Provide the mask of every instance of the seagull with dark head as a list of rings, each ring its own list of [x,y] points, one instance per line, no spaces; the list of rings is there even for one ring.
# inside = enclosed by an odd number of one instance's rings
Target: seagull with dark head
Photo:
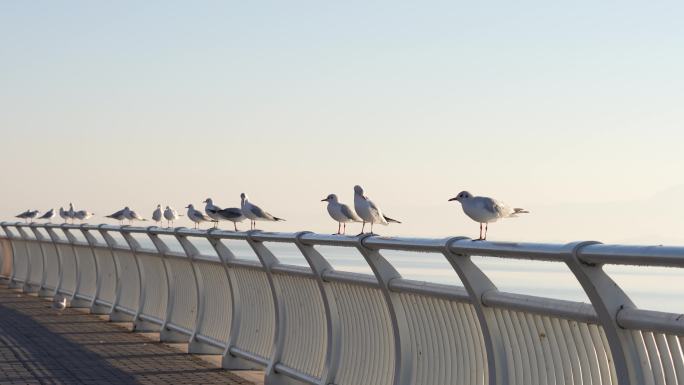
[[[327,202],[327,210],[329,214],[338,224],[338,230],[337,234],[346,234],[346,223],[353,222],[364,222],[348,205],[339,202],[339,200],[336,194],[330,194],[321,202]]]

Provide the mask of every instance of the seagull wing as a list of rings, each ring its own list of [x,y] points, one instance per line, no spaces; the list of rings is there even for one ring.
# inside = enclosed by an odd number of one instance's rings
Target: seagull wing
[[[355,212],[351,210],[351,209],[348,205],[344,204],[340,204],[340,208],[343,215],[354,221],[356,221],[361,222],[362,220]]]

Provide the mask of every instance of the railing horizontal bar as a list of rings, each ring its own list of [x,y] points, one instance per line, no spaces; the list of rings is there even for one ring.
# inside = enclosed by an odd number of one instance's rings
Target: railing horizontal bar
[[[115,310],[128,315],[134,316],[138,313],[135,310],[127,308],[123,306],[119,305],[118,304],[115,308]]]
[[[93,297],[89,295],[79,294],[75,294],[74,297],[75,298],[87,301],[92,301],[93,299]]]
[[[241,268],[245,268],[259,270],[264,270],[263,266],[258,262],[257,261],[253,261],[241,259],[234,259],[226,262],[228,266],[236,267]]]
[[[403,292],[429,296],[434,296],[450,300],[471,303],[470,298],[467,292],[464,288],[456,286],[413,280],[400,278],[398,279],[394,279],[389,282],[389,289],[395,292]]]
[[[329,246],[350,247],[355,247],[358,243],[358,239],[356,236],[336,235],[329,235],[310,233],[305,233],[300,238],[303,244],[311,246]]]
[[[201,334],[195,334],[195,339],[201,342],[203,342],[210,345],[224,349],[228,346],[227,345],[226,343],[211,337],[206,336]]]
[[[96,305],[107,306],[105,307],[110,307],[113,305],[112,302],[111,302],[104,300],[100,299],[96,299],[95,302]]]
[[[264,366],[268,365],[269,359],[252,353],[234,346],[229,348],[229,352],[233,355],[250,361],[255,362]]]
[[[555,244],[522,243],[508,242],[475,241],[467,239],[452,242],[450,249],[454,254],[462,254],[474,256],[484,256],[514,259],[529,259],[549,261],[563,261],[563,245]]]
[[[296,237],[296,233],[283,233],[265,232],[257,231],[251,233],[251,238],[256,241],[267,242],[280,242],[278,243],[287,242],[291,242],[295,241]]]
[[[160,319],[160,318],[149,315],[147,315],[143,313],[141,313],[140,315],[139,313],[139,318],[145,321],[161,325],[163,325],[164,321],[165,320]]]
[[[586,246],[580,250],[578,256],[582,261],[592,264],[609,264],[632,265],[651,266],[674,267],[684,267],[684,247],[660,246],[629,246],[615,245],[598,244]]]
[[[365,238],[362,244],[366,247],[375,250],[390,250],[405,251],[428,252],[438,253],[444,250],[444,246],[447,239],[410,238],[376,237]]]
[[[312,278],[314,275],[310,267],[285,264],[277,264],[272,267],[272,271],[276,273],[290,274]]]
[[[280,373],[297,380],[314,385],[316,385],[319,383],[319,379],[300,372],[281,363],[276,363],[275,368],[276,372]]]
[[[617,316],[617,321],[620,326],[626,329],[648,331],[677,335],[684,335],[684,314],[669,313],[656,311],[637,309],[632,308],[621,310]]]
[[[178,332],[184,334],[189,335],[189,336],[193,334],[193,331],[184,327],[176,325],[172,323],[167,323],[165,326],[167,329]]]
[[[329,282],[336,282],[353,284],[358,285],[367,286],[375,288],[380,287],[375,277],[367,274],[339,271],[332,270],[334,271],[326,271],[322,277],[324,281]]]
[[[598,318],[592,306],[586,303],[556,299],[552,299],[527,295],[492,291],[484,294],[482,298],[483,302],[486,306],[504,308],[515,311],[526,312],[566,319],[574,320],[580,322],[592,324],[598,324]]]

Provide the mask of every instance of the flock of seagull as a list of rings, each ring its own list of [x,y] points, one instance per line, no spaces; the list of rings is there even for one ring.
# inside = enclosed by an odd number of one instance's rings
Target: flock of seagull
[[[327,211],[331,218],[339,224],[337,234],[346,234],[346,223],[358,222],[362,223],[361,235],[364,233],[366,223],[370,223],[370,233],[373,234],[373,224],[385,225],[402,222],[384,215],[381,209],[365,195],[362,187],[357,184],[354,188],[354,209],[340,201],[336,194],[330,194],[321,202],[327,202]],[[256,221],[285,221],[271,214],[250,202],[246,194],[242,192],[240,207],[222,208],[214,204],[212,198],[207,198],[204,202],[204,213],[196,209],[192,203],[186,206],[188,219],[194,222],[196,230],[204,222],[211,222],[215,228],[220,221],[228,221],[233,223],[235,231],[239,231],[236,224],[249,218],[250,224],[250,229],[254,230],[256,226]],[[486,240],[488,224],[503,218],[515,217],[529,211],[519,208],[513,208],[500,201],[487,197],[474,196],[467,191],[463,191],[455,197],[448,200],[460,202],[464,213],[473,220],[480,224],[480,232],[478,240]],[[166,220],[167,226],[171,226],[181,215],[174,208],[168,205],[162,210],[160,203],[152,213],[152,220],[159,224]],[[58,213],[65,222],[78,220],[83,221],[96,215],[86,210],[75,210],[73,204],[69,203],[68,211],[61,206]],[[127,206],[105,217],[121,221],[146,221],[147,219]],[[55,209],[50,209],[38,218],[38,210],[28,210],[16,216],[27,221],[37,219],[50,220],[56,216]]]

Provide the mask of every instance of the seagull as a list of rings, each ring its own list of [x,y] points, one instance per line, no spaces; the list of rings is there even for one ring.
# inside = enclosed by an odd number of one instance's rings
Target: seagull
[[[179,215],[176,210],[170,207],[171,206],[166,206],[164,211],[163,214],[164,217],[167,221],[167,228],[169,225],[173,226],[173,222],[177,219]]]
[[[29,219],[32,219],[36,217],[38,213],[38,210],[27,210],[17,215],[16,214],[16,218],[24,219],[27,224]]]
[[[53,306],[52,304],[53,309],[59,310],[63,310],[66,308],[67,304],[67,298],[61,295],[55,295],[53,299]]]
[[[242,213],[245,217],[250,219],[250,226],[252,230],[254,230],[256,221],[284,221],[284,219],[276,217],[265,211],[264,211],[259,207],[249,202],[247,195],[243,192],[241,195],[241,209]]]
[[[337,234],[341,234],[341,228],[344,224],[344,229],[342,234],[346,233],[346,223],[351,222],[362,222],[363,220],[347,205],[339,202],[336,194],[330,194],[321,202],[328,202],[327,209],[329,214],[338,224],[338,230]]]
[[[161,206],[162,205],[158,204],[156,209],[153,211],[152,216],[152,221],[153,219],[158,226],[162,219],[162,211]]]
[[[188,209],[187,214],[188,218],[194,222],[195,224],[195,229],[198,229],[201,222],[208,221],[213,221],[212,218],[211,218],[199,211],[195,209],[193,204],[189,204],[189,205],[185,207]]]
[[[136,220],[141,221],[146,221],[146,220],[134,211],[129,208],[130,207],[125,207],[124,210],[123,216],[130,221]]]
[[[120,221],[121,224],[123,220],[126,219],[124,213],[130,208],[126,207],[125,208],[117,211],[105,217],[110,218]],[[61,211],[60,214],[61,216]]]
[[[59,212],[60,217],[64,220],[64,223],[66,223],[69,217],[67,211],[62,208],[64,207],[60,207]]]
[[[508,218],[517,217],[517,214],[530,213],[526,210],[521,208],[512,208],[501,202],[489,197],[472,196],[468,191],[462,191],[455,197],[448,200],[451,201],[459,201],[465,214],[473,220],[480,224],[480,232],[478,240],[486,240],[488,223],[497,221],[502,218]],[[483,223],[485,224],[484,235],[482,231]]]
[[[218,206],[214,205],[211,198],[208,198],[203,202],[206,203],[205,210],[206,214],[217,221],[224,220],[230,221],[234,223],[234,227],[235,231],[238,231],[236,223],[243,221],[245,217],[242,212],[239,208],[228,208],[222,209]]]
[[[90,212],[89,212],[86,210],[80,210],[75,212],[74,213],[74,218],[79,220],[82,221],[86,220],[90,218],[95,214]]]
[[[54,208],[51,208],[51,209],[47,211],[41,216],[37,219],[45,219],[49,221],[52,221],[50,220],[56,216]]]
[[[69,209],[67,212],[67,217],[72,220],[72,224],[75,218],[75,213],[74,208],[72,203],[69,203]]]
[[[378,223],[383,225],[387,225],[390,223],[402,223],[399,221],[391,218],[384,215],[380,209],[370,199],[363,195],[364,191],[362,187],[357,184],[354,188],[354,208],[359,217],[363,220],[363,224],[361,234],[362,234],[365,227],[365,223],[368,222],[371,224],[371,234],[373,234],[373,224]]]

